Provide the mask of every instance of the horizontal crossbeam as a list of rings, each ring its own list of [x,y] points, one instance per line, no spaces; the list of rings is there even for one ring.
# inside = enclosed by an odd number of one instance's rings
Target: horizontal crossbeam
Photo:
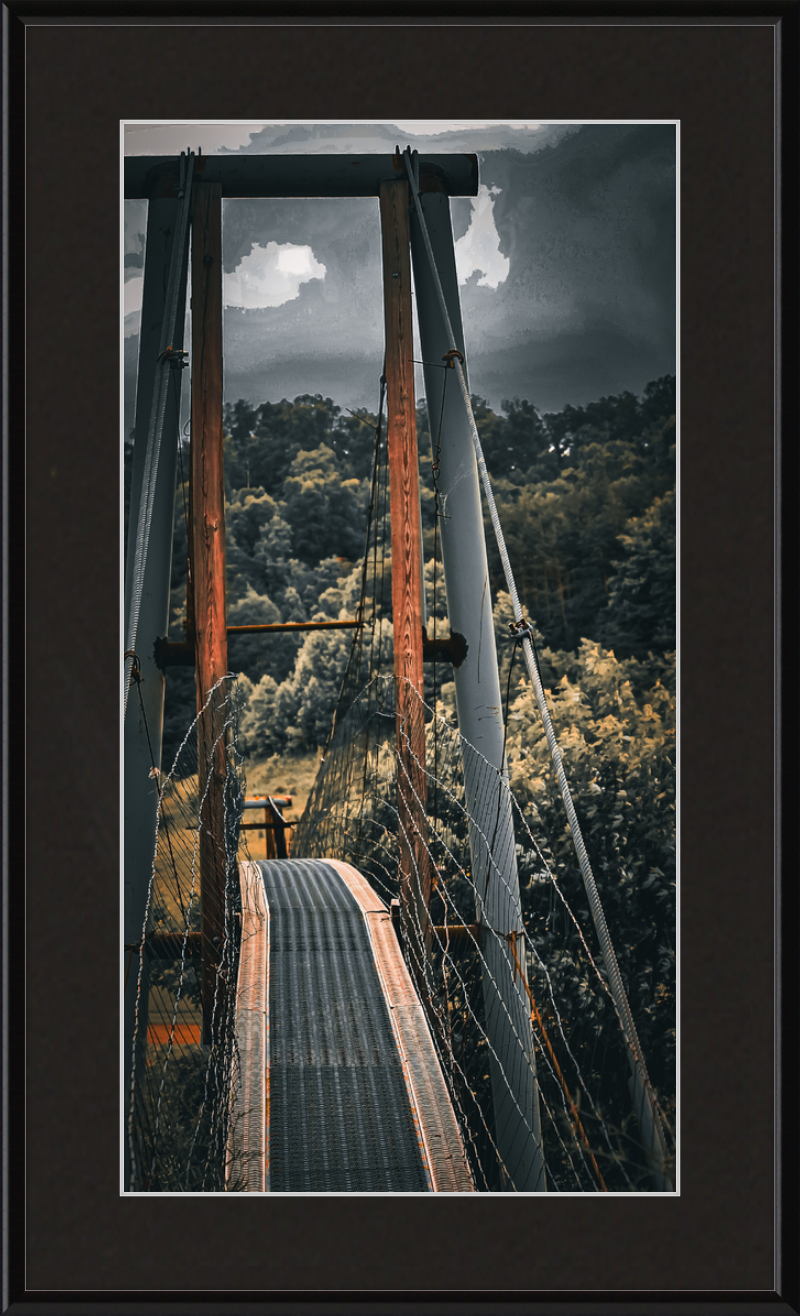
[[[346,629],[356,627],[362,624],[357,620],[343,620],[316,622],[293,622],[266,624],[258,624],[226,627],[227,636],[247,634],[257,634],[279,632],[298,632],[329,629]],[[193,632],[181,641],[170,641],[165,637],[159,637],[154,641],[153,653],[156,664],[162,671],[171,666],[194,666],[196,641]]]
[[[193,157],[194,179],[219,184],[224,198],[378,197],[381,182],[406,177],[402,156],[389,154],[283,155],[231,155]],[[441,191],[450,196],[476,196],[478,191],[478,163],[475,154],[445,154],[419,158],[420,191]],[[126,199],[176,196],[179,184],[179,165],[177,157],[129,156],[124,159],[124,194]]]
[[[252,634],[294,631],[305,631],[329,629],[344,629],[357,627],[362,623],[357,619],[350,619],[346,620],[317,621],[305,622],[291,622],[230,626],[226,627],[228,636],[240,634]]]
[[[359,627],[362,623],[357,619],[314,622],[293,622],[231,626],[226,627],[227,636],[322,630],[338,630]],[[424,662],[447,662],[458,668],[466,656],[468,647],[463,636],[456,632],[447,637],[429,639],[427,632],[423,627],[422,634],[422,656]],[[195,666],[195,638],[189,634],[185,640],[172,642],[163,637],[157,638],[154,645],[154,660],[161,671],[171,666]]]

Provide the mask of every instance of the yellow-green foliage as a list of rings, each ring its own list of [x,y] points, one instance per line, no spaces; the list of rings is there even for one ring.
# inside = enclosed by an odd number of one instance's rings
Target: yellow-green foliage
[[[676,722],[674,653],[648,662],[618,659],[612,651],[584,638],[575,654],[539,648],[539,661],[551,719],[585,843],[654,1083],[664,1093],[672,1093],[675,1032]],[[520,654],[512,669],[507,746],[512,787],[533,827],[535,838],[583,927],[592,928],[588,905],[543,721]],[[560,985],[580,1002],[584,987],[577,981]],[[497,610],[498,622],[510,609],[508,596],[501,596]],[[511,648],[506,640],[504,691],[505,695]]]

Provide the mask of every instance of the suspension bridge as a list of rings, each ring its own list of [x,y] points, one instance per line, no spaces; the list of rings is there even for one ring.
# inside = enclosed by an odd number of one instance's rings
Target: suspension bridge
[[[449,197],[478,195],[475,156],[419,156],[398,149],[393,156],[226,157],[125,160],[125,195],[149,199],[125,601],[124,676],[123,1185],[129,1192],[672,1192],[674,1144],[649,1073],[549,713],[532,624],[523,614],[471,406]],[[230,197],[371,196],[379,199],[383,262],[385,354],[357,617],[304,625],[351,628],[353,643],[318,777],[288,849],[279,804],[273,798],[271,857],[256,863],[247,852],[245,763],[238,732],[239,700],[227,653],[222,408],[222,203]],[[512,793],[481,501],[484,494],[514,614],[507,639],[530,679],[576,852],[572,875],[554,874],[530,804]],[[450,626],[446,636],[437,627],[436,580],[430,616],[424,584],[412,342],[412,268],[433,453],[436,547]],[[192,373],[186,641],[166,641],[181,385],[185,367]],[[195,666],[198,711],[172,764],[161,763],[165,670],[177,663]],[[455,686],[455,718],[436,699],[443,667]],[[192,295],[192,347],[182,345],[187,283]],[[578,1001],[565,987],[567,964],[584,984]]]

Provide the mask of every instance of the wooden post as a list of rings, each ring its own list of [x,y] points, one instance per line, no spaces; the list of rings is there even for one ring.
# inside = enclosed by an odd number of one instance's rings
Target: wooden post
[[[191,513],[194,621],[195,625],[197,707],[200,712],[212,687],[226,675],[228,667],[225,604],[225,541],[222,406],[222,274],[220,185],[200,182],[195,187],[192,239],[192,330]],[[198,723],[198,786],[201,806],[200,874],[203,1027],[204,1041],[209,1045],[224,1014],[224,982],[217,974],[225,932],[224,917],[226,863],[224,828],[224,795],[227,766],[223,711],[218,710],[226,693],[224,685]]]
[[[425,729],[421,703],[423,684],[421,555],[417,447],[414,391],[408,183],[404,180],[380,183],[383,254],[388,426],[387,434],[390,488],[394,649],[398,770],[398,801],[400,841],[400,905],[403,934],[423,1001],[426,995],[425,966],[431,938],[429,915],[430,869],[426,844],[425,784]]]

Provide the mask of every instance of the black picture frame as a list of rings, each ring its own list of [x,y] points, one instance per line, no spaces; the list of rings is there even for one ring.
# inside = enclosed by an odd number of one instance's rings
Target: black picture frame
[[[3,5],[5,305],[4,527],[5,621],[4,1014],[6,1104],[3,1310],[288,1311],[389,1310],[481,1312],[502,1304],[526,1312],[799,1311],[797,1075],[797,562],[797,288],[798,4],[523,5],[411,7],[246,6],[42,3]],[[253,114],[303,118],[478,117],[681,120],[681,1122],[682,1194],[675,1199],[407,1201],[394,1199],[239,1201],[120,1198],[118,1188],[118,517],[118,247],[120,118],[250,118]]]

